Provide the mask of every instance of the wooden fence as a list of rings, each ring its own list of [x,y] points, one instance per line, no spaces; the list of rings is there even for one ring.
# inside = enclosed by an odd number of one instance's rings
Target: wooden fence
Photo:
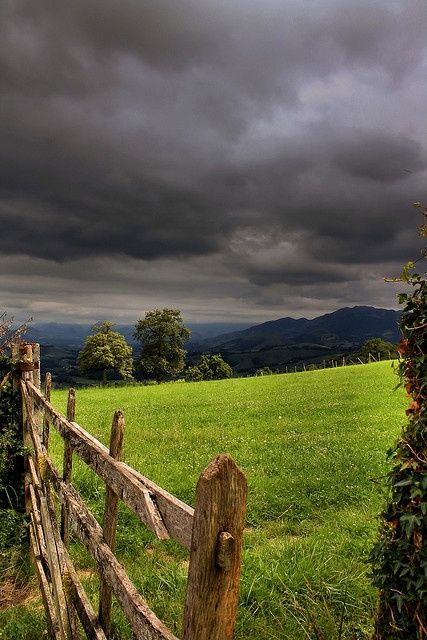
[[[122,500],[159,539],[173,538],[189,550],[190,554],[183,627],[183,640],[228,640],[233,637],[239,586],[241,549],[246,505],[247,486],[245,477],[232,459],[225,455],[218,455],[202,473],[197,484],[194,510],[190,507],[121,461],[124,430],[124,417],[122,411],[116,411],[113,418],[109,450],[75,422],[75,393],[69,390],[66,418],[50,404],[51,374],[46,375],[44,394],[40,390],[40,346],[34,343],[17,346],[14,353],[17,373],[16,383],[21,389],[23,404],[23,436],[26,449],[25,484],[26,509],[30,519],[30,541],[44,605],[50,637],[55,640],[79,640],[82,631],[90,640],[107,640],[111,632],[111,601],[113,593],[123,610],[137,639],[156,640],[177,640],[139,594],[114,554],[118,501]],[[104,520],[101,527],[71,483],[73,455],[77,455],[102,478],[106,485]],[[95,614],[68,553],[70,526],[96,562],[100,576],[99,610]],[[63,471],[61,475],[49,456],[49,430],[52,425],[64,440]],[[58,499],[60,504],[60,523],[57,505]]]

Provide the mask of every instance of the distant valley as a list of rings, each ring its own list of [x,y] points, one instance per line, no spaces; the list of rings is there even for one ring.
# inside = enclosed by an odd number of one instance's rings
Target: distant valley
[[[305,318],[298,319],[286,317],[253,326],[231,324],[233,323],[192,325],[192,340],[186,345],[188,363],[194,362],[201,353],[220,353],[239,375],[253,374],[258,368],[269,366],[273,371],[284,371],[289,367],[318,363],[347,355],[354,351],[370,337],[379,337],[396,344],[400,336],[398,325],[400,312],[365,306],[357,306],[352,308],[343,308],[310,320]],[[42,344],[42,369],[51,371],[57,384],[90,384],[89,380],[79,377],[76,365],[77,355],[92,327],[88,325],[47,323],[32,325],[26,337]],[[132,346],[137,347],[133,339],[133,325],[117,325],[116,330],[121,332]]]

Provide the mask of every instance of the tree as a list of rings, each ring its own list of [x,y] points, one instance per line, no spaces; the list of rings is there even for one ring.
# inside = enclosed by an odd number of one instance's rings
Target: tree
[[[141,343],[141,351],[138,361],[138,367],[142,374],[150,377],[154,377],[158,383],[170,376],[175,375],[182,371],[185,365],[185,358],[186,352],[182,346],[189,339],[191,332],[183,323],[180,310],[164,308],[147,312],[144,318],[137,321],[134,334],[135,339]]]
[[[389,357],[397,357],[397,350],[396,345],[380,338],[371,338],[364,343],[360,349],[353,356],[365,360],[369,361],[369,353],[376,359],[380,353],[380,359],[389,359]]]
[[[225,362],[220,354],[203,354],[201,357],[197,365],[189,368],[187,372],[187,379],[192,381],[205,380],[216,380],[228,378],[232,376],[232,367],[226,362]]]
[[[94,335],[88,336],[85,341],[84,347],[80,352],[77,360],[80,373],[84,374],[93,372],[102,371],[103,384],[106,383],[108,371],[116,370],[124,380],[128,380],[132,379],[133,366],[132,349],[127,343],[123,335],[112,330],[116,323],[106,321],[93,326]]]
[[[265,366],[256,370],[255,376],[261,376],[272,375],[273,373],[273,372],[270,367],[266,366]]]
[[[388,475],[389,497],[388,504],[381,514],[380,537],[371,554],[374,584],[379,590],[379,604],[374,636],[375,640],[425,640],[427,636],[427,594],[426,583],[427,551],[427,363],[425,356],[427,349],[427,283],[424,275],[413,273],[415,262],[408,262],[399,279],[413,287],[412,292],[399,294],[399,302],[405,305],[400,320],[400,326],[403,336],[397,348],[401,357],[398,370],[411,404],[406,411],[407,421],[394,448],[388,453],[393,465]],[[420,235],[427,236],[427,227],[423,224],[420,228]],[[427,209],[417,203],[423,214],[427,219]],[[427,258],[427,247],[423,247],[422,258]]]

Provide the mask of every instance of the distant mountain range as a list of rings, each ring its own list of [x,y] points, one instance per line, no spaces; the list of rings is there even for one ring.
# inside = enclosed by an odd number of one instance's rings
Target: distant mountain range
[[[231,323],[191,325],[192,337],[187,346],[189,363],[195,362],[201,353],[221,353],[237,374],[253,373],[260,367],[268,366],[272,369],[282,371],[288,366],[295,366],[302,363],[315,363],[339,357],[355,350],[369,338],[378,337],[396,344],[400,337],[398,322],[401,312],[365,306],[357,306],[352,308],[343,308],[310,320],[305,318],[298,319],[287,317],[252,326]],[[76,359],[85,339],[91,332],[91,325],[49,323],[31,325],[27,335],[29,340],[39,342],[42,346],[42,367],[52,371],[57,381],[72,384],[86,382],[79,378],[76,366]],[[118,325],[114,328],[123,334],[129,343],[135,346],[133,335],[134,325]]]
[[[64,346],[81,348],[87,336],[92,333],[93,324],[58,323],[52,322],[50,323],[40,323],[30,324],[29,328],[26,335],[29,340],[43,344],[49,344],[55,346]],[[203,323],[199,324],[187,324],[192,332],[192,338],[198,342],[210,337],[227,332],[238,331],[248,327],[249,323]],[[118,324],[113,329],[123,334],[129,344],[136,344],[133,337],[135,325],[124,325]]]
[[[310,320],[305,318],[297,319],[287,317],[253,326],[241,331],[227,333],[195,343],[191,343],[191,352],[211,352],[220,353],[238,373],[251,372],[260,367],[267,366],[274,369],[282,370],[285,366],[298,364],[302,362],[313,363],[341,356],[355,350],[369,338],[378,337],[393,343],[399,342],[400,334],[398,323],[401,312],[365,306],[358,306],[351,308],[343,308]]]

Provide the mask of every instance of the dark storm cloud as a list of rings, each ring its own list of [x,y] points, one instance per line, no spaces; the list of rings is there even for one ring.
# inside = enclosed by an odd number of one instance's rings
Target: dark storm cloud
[[[352,283],[353,289],[378,266],[401,262],[413,255],[414,240],[407,228],[414,228],[416,217],[404,218],[411,201],[426,199],[426,139],[424,122],[427,6],[423,0],[321,0],[305,4],[296,0],[242,0],[234,2],[199,0],[151,2],[139,0],[35,1],[3,0],[0,11],[0,251],[3,256],[22,256],[71,265],[60,277],[77,281],[84,276],[78,267],[89,257],[128,266],[136,260],[159,287],[149,266],[154,260],[160,272],[180,272],[183,259],[211,273],[211,283],[223,268],[235,289],[227,291],[228,303],[244,289],[244,295],[261,304],[281,299],[290,292],[279,287],[304,287],[334,287]],[[95,270],[100,287],[102,268]]]

